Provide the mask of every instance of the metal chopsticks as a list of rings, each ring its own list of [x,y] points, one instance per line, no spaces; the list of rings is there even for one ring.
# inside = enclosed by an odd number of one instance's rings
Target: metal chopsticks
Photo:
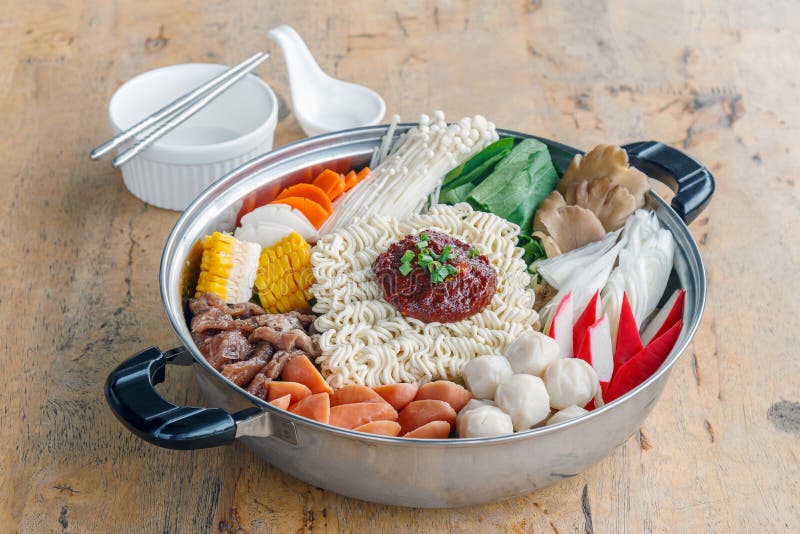
[[[251,71],[266,60],[270,55],[259,52],[238,65],[228,70],[175,100],[126,130],[94,149],[90,154],[91,160],[97,160],[112,150],[152,127],[157,126],[152,132],[135,143],[127,150],[116,157],[113,161],[113,167],[119,167],[143,151],[155,142],[202,109],[221,94],[244,77]]]

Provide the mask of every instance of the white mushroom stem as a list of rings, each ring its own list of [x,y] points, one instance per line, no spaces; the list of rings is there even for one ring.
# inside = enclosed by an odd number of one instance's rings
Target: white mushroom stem
[[[390,149],[386,148],[392,128],[388,131],[377,157],[378,164],[363,183],[337,201],[334,212],[322,228],[322,232],[326,233],[352,221],[355,216],[362,217],[374,214],[389,215],[401,218],[424,208],[426,198],[438,187],[444,174],[498,138],[493,124],[482,117],[464,118],[456,124],[447,125],[442,112],[438,111],[431,117],[421,115],[418,126],[402,134]]]

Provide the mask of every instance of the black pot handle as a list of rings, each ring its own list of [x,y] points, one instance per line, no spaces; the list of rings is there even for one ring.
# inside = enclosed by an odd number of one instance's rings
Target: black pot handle
[[[164,352],[155,347],[150,347],[123,362],[109,375],[105,387],[106,399],[117,418],[131,431],[146,441],[162,447],[182,450],[206,448],[233,443],[237,435],[237,422],[255,418],[260,414],[267,415],[256,407],[231,415],[220,408],[178,407],[163,399],[153,387],[164,381],[166,364],[191,365],[194,361],[190,353],[183,347]]]
[[[650,176],[663,182],[672,187],[676,194],[672,201],[671,206],[687,225],[691,223],[707,206],[715,190],[715,182],[713,176],[707,168],[690,156],[679,150],[659,142],[651,141],[644,141],[628,144],[623,147],[627,152],[632,164]]]

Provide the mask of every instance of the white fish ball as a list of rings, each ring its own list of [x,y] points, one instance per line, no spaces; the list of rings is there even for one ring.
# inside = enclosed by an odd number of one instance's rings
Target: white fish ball
[[[531,331],[523,334],[507,347],[505,354],[514,372],[529,374],[541,377],[548,366],[560,357],[558,344],[554,339],[539,332]]]
[[[589,412],[580,406],[572,405],[557,412],[546,421],[546,426],[556,424],[579,417]]]
[[[456,422],[457,426],[463,415],[469,411],[478,408],[482,406],[494,406],[494,402],[491,400],[483,400],[472,398],[457,414]]]
[[[515,374],[502,381],[497,388],[494,399],[496,406],[508,413],[511,417],[515,431],[527,430],[547,418],[550,413],[550,402],[547,390],[541,378],[526,374]]]
[[[497,355],[483,355],[475,358],[466,364],[462,369],[462,374],[467,386],[475,398],[480,399],[490,399],[494,398],[497,387],[504,379],[512,375],[513,371],[508,361],[505,357]]]
[[[484,405],[468,411],[457,424],[457,429],[459,437],[464,438],[473,438],[488,437],[511,434],[514,432],[514,429],[511,417],[502,410],[494,406],[488,405]]]
[[[544,375],[544,382],[550,397],[551,406],[558,410],[565,409],[571,405],[584,406],[590,401],[599,389],[599,380],[593,368],[584,360],[577,358],[561,358],[550,364],[546,369]]]

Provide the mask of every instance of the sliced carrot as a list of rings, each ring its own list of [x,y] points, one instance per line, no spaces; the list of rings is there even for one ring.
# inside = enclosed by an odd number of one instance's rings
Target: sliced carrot
[[[445,401],[458,413],[473,397],[471,393],[462,386],[453,382],[445,380],[440,380],[425,384],[421,386],[414,400],[420,400],[431,399]]]
[[[370,172],[370,168],[368,167],[363,167],[357,174],[357,180],[360,181],[364,179]]]
[[[345,404],[349,404],[361,402],[385,402],[383,398],[371,389],[365,386],[354,384],[350,384],[338,389],[334,391],[331,401],[332,407]]]
[[[447,421],[451,426],[455,425],[456,417],[456,413],[448,403],[440,400],[427,399],[425,400],[419,400],[410,402],[399,414],[398,421],[402,427],[401,431],[404,435],[432,421]]]
[[[285,364],[281,377],[283,381],[296,382],[303,384],[310,389],[312,393],[322,393],[333,394],[333,390],[325,381],[320,373],[309,359],[304,355],[299,355],[292,358]]]
[[[440,421],[436,420],[425,424],[408,433],[404,434],[404,437],[423,439],[446,439],[450,436],[451,424],[445,421]]]
[[[270,383],[267,398],[268,401],[272,401],[288,394],[291,396],[291,405],[311,395],[312,391],[305,385],[301,383],[289,381],[274,381]]]
[[[358,183],[358,180],[356,172],[351,170],[350,172],[345,175],[344,187],[344,191],[348,191],[354,186]]]
[[[397,410],[400,411],[410,402],[414,399],[419,389],[417,384],[399,383],[401,384],[392,384],[372,387],[372,389]]]
[[[321,188],[331,200],[335,200],[344,190],[345,185],[343,176],[336,172],[330,169],[326,169],[320,173],[313,182],[313,184]]]
[[[374,421],[354,428],[353,430],[366,433],[389,436],[398,436],[401,429],[400,424],[394,421],[382,420],[378,421]]]
[[[291,395],[287,394],[270,401],[270,404],[285,410],[288,409],[291,403]]]
[[[346,404],[335,406],[331,408],[330,417],[330,424],[342,428],[353,429],[371,422],[381,420],[389,420],[396,421],[398,417],[397,412],[388,403],[382,402],[359,402],[361,403]]]
[[[329,424],[331,415],[330,400],[330,395],[326,393],[318,393],[305,398],[290,407],[289,411],[296,414],[325,424]]]
[[[312,184],[305,183],[301,183],[289,187],[285,189],[274,200],[278,200],[289,197],[299,197],[309,199],[319,204],[330,215],[333,209],[330,199],[322,189]]]
[[[319,229],[330,214],[321,205],[314,201],[303,197],[287,197],[271,202],[286,204],[301,211],[305,215],[315,228]]]

